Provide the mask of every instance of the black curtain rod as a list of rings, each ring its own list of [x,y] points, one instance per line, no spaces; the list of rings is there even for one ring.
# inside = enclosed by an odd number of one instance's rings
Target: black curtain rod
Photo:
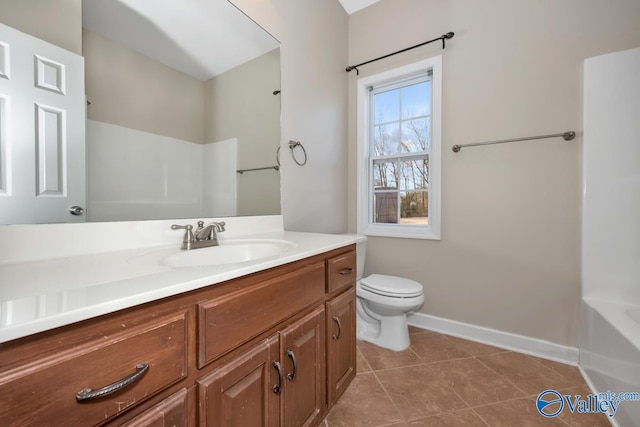
[[[347,66],[345,70],[349,72],[355,69],[358,76],[359,74],[358,67],[398,54],[439,40],[442,40],[442,48],[445,49],[445,40],[450,39],[454,37],[454,32],[449,32],[437,38],[412,46],[392,53],[355,65]]]

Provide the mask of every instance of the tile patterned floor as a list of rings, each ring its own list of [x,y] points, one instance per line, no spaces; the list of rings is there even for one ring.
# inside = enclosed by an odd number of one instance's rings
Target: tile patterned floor
[[[574,414],[565,410],[556,418],[543,418],[535,408],[536,396],[545,389],[555,389],[564,394],[580,394],[584,396],[591,393],[577,368],[474,342],[411,327],[411,347],[403,352],[394,352],[363,342],[358,342],[357,376],[324,421],[322,427],[504,427],[568,426],[605,427],[611,426],[604,414]]]

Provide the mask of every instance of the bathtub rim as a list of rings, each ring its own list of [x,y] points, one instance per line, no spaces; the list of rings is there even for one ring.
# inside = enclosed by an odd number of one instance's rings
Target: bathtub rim
[[[592,296],[584,296],[583,301],[591,308],[597,312],[610,323],[625,338],[640,352],[640,323],[637,323],[628,313],[629,310],[640,310],[640,305],[610,300],[604,298]]]

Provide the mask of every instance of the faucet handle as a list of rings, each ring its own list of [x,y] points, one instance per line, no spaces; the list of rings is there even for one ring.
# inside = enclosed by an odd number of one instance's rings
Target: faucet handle
[[[184,229],[185,230],[185,234],[183,239],[183,243],[190,243],[195,241],[194,235],[192,231],[193,227],[193,226],[188,224],[184,226],[180,225],[174,224],[170,226],[172,230]]]
[[[217,224],[218,232],[224,232],[225,230],[225,222],[218,222],[220,223],[215,223]]]

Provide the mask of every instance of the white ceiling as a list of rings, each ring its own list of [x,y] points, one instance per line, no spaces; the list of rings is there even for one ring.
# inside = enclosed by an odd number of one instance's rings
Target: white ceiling
[[[351,14],[369,6],[381,0],[339,0],[345,10],[349,14]]]
[[[272,37],[226,0],[82,0],[83,18],[83,27],[121,44],[203,81],[220,74],[278,47],[280,43]]]

